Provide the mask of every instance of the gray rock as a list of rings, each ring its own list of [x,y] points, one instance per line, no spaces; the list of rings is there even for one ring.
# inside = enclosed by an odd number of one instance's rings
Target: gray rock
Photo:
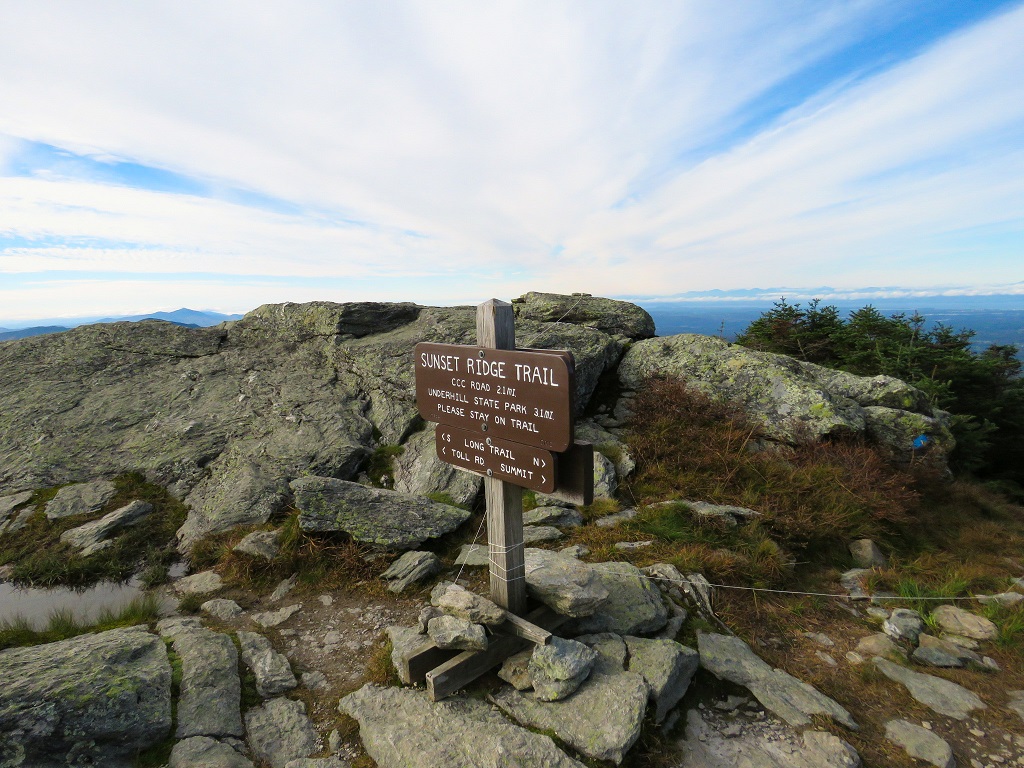
[[[582,643],[553,636],[549,644],[534,647],[528,666],[529,676],[534,689],[536,698],[542,701],[554,701],[566,698],[576,691],[590,673],[598,653]]]
[[[235,551],[268,561],[274,560],[280,552],[280,530],[272,531],[255,531],[247,535],[234,547]]]
[[[970,716],[973,710],[986,708],[984,702],[973,693],[955,683],[929,675],[918,673],[876,656],[872,661],[884,675],[906,687],[913,698],[940,714],[962,720]]]
[[[207,594],[215,592],[223,587],[223,580],[220,575],[212,571],[204,571],[180,579],[174,582],[173,586],[176,592],[180,594]]]
[[[202,736],[195,736],[180,741],[175,744],[172,750],[169,761],[169,768],[253,768],[252,762],[240,754],[229,745],[211,738]]]
[[[426,640],[424,636],[426,628],[422,634],[414,628],[392,625],[385,629],[392,646],[391,659],[394,669],[400,674],[402,669],[402,659],[409,653],[418,647],[423,646]]]
[[[917,644],[918,638],[924,627],[923,619],[918,612],[910,609],[896,608],[883,623],[883,632],[896,640],[905,640],[913,645]]]
[[[529,666],[534,650],[528,648],[507,658],[503,663],[497,674],[503,680],[509,683],[518,691],[528,690],[534,686],[529,670]]]
[[[214,617],[223,621],[228,621],[241,615],[243,611],[237,603],[232,600],[220,598],[216,598],[205,602],[201,606],[202,611]]]
[[[436,450],[434,429],[430,428],[412,435],[404,445],[404,451],[393,459],[394,490],[411,495],[428,496],[435,494],[445,494],[457,505],[472,506],[482,487],[483,477],[460,469],[439,459]]]
[[[912,460],[919,464],[930,465],[945,470],[947,457],[956,444],[948,425],[948,419],[881,406],[868,406],[863,408],[866,435],[897,463],[909,464]],[[922,435],[928,439],[928,450],[923,453],[914,451],[914,442]]]
[[[525,526],[539,525],[544,526],[569,527],[577,527],[583,524],[583,516],[577,510],[558,506],[542,506],[523,513],[523,522]]]
[[[435,586],[431,593],[431,605],[438,608],[447,614],[475,624],[497,625],[504,622],[507,614],[504,610],[490,600],[474,593],[456,584],[444,582]]]
[[[628,670],[642,675],[649,686],[651,700],[655,707],[654,719],[659,725],[684,696],[700,664],[699,654],[696,650],[667,639],[647,639],[628,636],[624,638],[629,653]]]
[[[692,709],[687,714],[686,740],[680,742],[683,758],[679,768],[859,768],[862,764],[858,754],[848,743],[829,733],[807,729],[802,735],[792,729],[768,719],[741,727],[735,720],[729,719],[730,724],[724,727],[708,713]]]
[[[915,662],[923,665],[941,668],[948,668],[961,667],[965,666],[965,662],[960,659],[958,655],[951,654],[942,649],[931,646],[926,647],[917,647],[910,656]]]
[[[289,761],[306,757],[317,748],[317,735],[306,713],[305,706],[302,702],[277,697],[245,713],[245,725],[247,740],[256,758],[265,761],[273,768],[284,768]]]
[[[489,567],[489,550],[487,545],[471,544],[463,544],[454,564],[460,566],[465,565],[471,567]]]
[[[628,563],[609,562],[595,564],[591,566],[600,584],[608,592],[608,598],[590,615],[573,622],[569,631],[579,634],[611,632],[623,635],[638,635],[656,632],[666,625],[668,618],[668,612],[659,589],[636,567]]]
[[[547,605],[559,614],[576,617],[586,616],[592,613],[608,599],[610,593],[593,567],[574,558],[545,550],[526,548],[524,556],[527,587],[528,593],[535,599]]]
[[[870,595],[867,591],[867,577],[872,573],[872,569],[855,568],[844,572],[840,576],[840,584],[850,595],[852,599],[857,600],[869,599]]]
[[[423,498],[384,489],[375,488],[332,478],[310,476],[292,481],[291,487],[295,495],[295,505],[300,511],[299,523],[304,531],[345,531],[356,540],[398,550],[415,548],[428,539],[436,538],[454,530],[467,520],[471,512],[445,504],[439,504]]]
[[[601,498],[612,499],[618,487],[618,480],[613,462],[600,453],[594,452],[593,490],[594,499]]]
[[[413,584],[434,575],[441,570],[441,561],[434,553],[421,551],[410,551],[405,553],[395,561],[389,567],[380,577],[385,580],[393,582],[388,586],[390,591],[400,593]]]
[[[932,612],[933,617],[943,631],[961,636],[978,640],[992,640],[998,636],[998,628],[989,620],[971,612],[951,605],[941,605]]]
[[[733,527],[752,518],[759,517],[761,513],[747,508],[729,505],[719,505],[701,501],[691,501],[687,500],[682,502],[668,502],[668,504],[685,504],[689,509],[691,513],[706,520],[718,520],[724,523],[729,527]],[[651,505],[656,507],[660,505]]]
[[[428,634],[437,647],[461,650],[473,650],[477,651],[486,650],[488,643],[486,633],[483,626],[453,616],[445,615],[429,620],[428,625]]]
[[[634,551],[648,547],[654,544],[654,540],[647,540],[644,541],[618,542],[614,544],[614,549],[621,551]]]
[[[590,419],[577,420],[574,432],[575,440],[590,443],[595,446],[595,451],[599,452],[613,463],[618,478],[626,478],[635,470],[635,463],[628,446],[624,443],[614,434]]]
[[[430,619],[437,618],[445,613],[439,609],[431,605],[426,605],[420,611],[417,620],[417,627],[419,634],[426,634],[428,630],[428,626]]]
[[[1011,690],[1007,692],[1009,697],[1008,707],[1015,712],[1024,720],[1024,690]]]
[[[349,768],[350,763],[336,755],[319,758],[303,758],[289,761],[285,764],[285,768]]]
[[[279,582],[269,597],[269,602],[279,602],[293,590],[298,580],[298,573],[293,574]]]
[[[104,480],[91,481],[93,482],[74,484],[60,489],[51,501],[46,504],[45,511],[47,518],[52,520],[72,516],[98,512],[116,493],[116,488],[112,482]]]
[[[647,685],[642,676],[629,672],[607,674],[595,670],[573,695],[561,701],[549,702],[541,701],[507,687],[491,697],[491,701],[522,725],[556,733],[561,740],[582,754],[596,759],[620,763],[639,736],[648,697]]]
[[[254,675],[257,691],[264,699],[280,695],[296,687],[298,682],[286,657],[282,654],[275,651],[268,639],[256,633],[240,631],[237,634],[241,650],[242,659]]]
[[[263,612],[252,615],[252,618],[256,623],[265,628],[272,628],[278,626],[288,620],[302,609],[302,604],[298,603],[273,611]]]
[[[230,637],[204,628],[179,624],[171,635],[174,650],[182,662],[182,677],[177,712],[176,738],[182,739],[194,736],[233,736],[240,737],[244,735],[240,711],[241,691],[238,669],[238,653]]]
[[[576,544],[578,545],[572,545],[559,550],[560,554],[579,559],[589,554],[591,550],[585,546]]]
[[[830,717],[848,728],[858,728],[847,710],[811,686],[778,669],[774,669],[754,654],[742,640],[736,637],[709,633],[697,633],[701,665],[717,677],[746,687],[767,708],[793,726],[805,726],[811,724],[811,715],[824,715]]]
[[[956,659],[961,663],[952,666],[963,666],[970,662],[981,663],[981,657],[973,651],[960,645],[941,638],[937,638],[923,633],[919,638],[919,650],[923,649],[936,651]],[[921,661],[916,655],[915,660]]]
[[[618,525],[637,516],[638,512],[635,508],[628,508],[621,511],[604,516],[594,521],[597,526],[602,527],[613,527]]]
[[[590,327],[612,335],[621,335],[633,339],[643,339],[655,336],[655,324],[650,315],[640,307],[626,302],[580,294],[567,295],[530,292],[512,301],[517,320],[535,320],[547,323],[570,323]]]
[[[361,739],[367,752],[380,768],[454,768],[507,768],[513,758],[517,768],[585,768],[582,764],[565,755],[547,736],[531,732],[510,723],[486,703],[475,699],[452,697],[436,703],[430,702],[425,692],[406,688],[383,688],[369,684],[341,699],[338,709],[359,721]]]
[[[888,559],[874,541],[870,539],[860,539],[853,542],[849,545],[849,549],[855,564],[858,568],[864,568],[869,569],[877,567],[882,568],[889,567]]]
[[[142,501],[134,501],[92,522],[68,530],[61,534],[60,541],[81,550],[81,556],[88,556],[107,545],[109,537],[122,528],[138,524],[154,510],[153,505]]]
[[[811,640],[822,647],[829,648],[834,647],[835,643],[828,635],[818,632],[803,632],[803,636]]]
[[[0,526],[0,533],[12,534],[24,528],[28,523],[29,518],[35,513],[36,509],[32,507],[28,507],[14,513],[9,521],[4,526]]]
[[[564,538],[564,534],[555,527],[549,526],[532,525],[528,526],[523,529],[523,540],[526,545],[555,541]]]
[[[889,720],[885,725],[887,739],[904,749],[911,757],[925,761],[941,768],[955,768],[956,762],[951,748],[948,743],[932,731],[902,719]]]
[[[38,646],[0,650],[0,752],[0,765],[18,767],[81,764],[82,760],[101,765],[119,764],[167,737],[171,727],[171,668],[163,642],[140,626],[80,636],[72,639]]]
[[[958,634],[946,632],[942,632],[939,638],[964,649],[973,650],[977,650],[980,646],[978,641]]]
[[[1004,592],[991,595],[977,595],[976,597],[979,602],[983,604],[996,604],[1008,608],[1014,608],[1024,601],[1024,594],[1017,592]]]
[[[6,522],[13,512],[20,506],[28,502],[33,497],[33,492],[26,491],[21,493],[10,495],[0,497],[0,531],[2,531]]]

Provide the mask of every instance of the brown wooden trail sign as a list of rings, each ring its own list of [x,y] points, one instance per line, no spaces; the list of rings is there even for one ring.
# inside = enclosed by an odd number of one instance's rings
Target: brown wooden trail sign
[[[402,676],[406,682],[426,681],[431,700],[439,700],[469,683],[530,642],[544,644],[550,640],[550,631],[564,619],[544,607],[527,614],[523,526],[522,486],[545,492],[557,491],[560,482],[584,504],[592,500],[593,447],[573,442],[575,380],[572,354],[559,350],[515,350],[514,316],[511,304],[493,299],[477,307],[478,346],[419,343],[414,351],[418,412],[425,420],[439,422],[435,435],[438,455],[443,461],[484,475],[491,599],[511,614],[484,652],[457,652],[440,650],[428,641],[404,657]],[[559,458],[550,452],[565,452],[560,473]]]
[[[556,485],[556,456],[548,451],[530,446],[481,435],[477,433],[445,425],[438,425],[435,431],[435,441],[438,458],[452,465],[543,493],[552,493]]]
[[[423,343],[415,346],[416,399],[420,415],[426,420],[449,425],[480,434],[558,452],[567,450],[573,441],[574,374],[571,354],[565,353],[496,349],[478,346]]]

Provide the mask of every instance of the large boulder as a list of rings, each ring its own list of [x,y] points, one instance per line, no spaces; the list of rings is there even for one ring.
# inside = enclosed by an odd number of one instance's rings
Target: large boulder
[[[580,634],[610,632],[621,635],[636,635],[656,632],[667,624],[668,611],[660,591],[655,584],[634,565],[624,562],[607,562],[590,565],[598,582],[608,592],[608,597],[589,615],[574,621],[566,631]]]
[[[430,501],[424,498],[327,477],[308,476],[292,481],[291,488],[295,497],[295,506],[300,510],[299,525],[305,531],[344,531],[359,541],[397,550],[413,549],[426,541],[453,531],[469,518],[471,513],[463,509]]]
[[[66,531],[61,535],[60,540],[81,550],[82,556],[87,556],[109,545],[111,536],[122,528],[138,524],[144,520],[154,509],[153,504],[137,500],[107,514],[97,520]]]
[[[471,506],[482,488],[483,478],[479,475],[462,470],[438,458],[435,443],[435,431],[432,425],[425,430],[412,435],[404,445],[404,451],[393,459],[394,490],[405,493],[426,496],[434,494],[445,494],[454,504]]]
[[[925,456],[932,465],[942,466],[954,443],[943,413],[933,411],[923,393],[892,377],[861,377],[834,371],[778,354],[754,351],[716,337],[682,334],[638,341],[626,352],[617,371],[624,390],[634,391],[650,376],[668,376],[685,380],[692,387],[716,400],[736,404],[770,439],[791,444],[810,444],[829,436],[866,434],[898,459],[909,461],[912,456]]]
[[[540,549],[526,548],[524,553],[527,590],[530,596],[550,607],[557,613],[572,617],[584,617],[593,614],[608,598],[610,593],[593,567],[570,556]]]
[[[591,296],[587,294],[576,294],[568,295],[534,292],[528,292],[512,302],[517,318],[553,323],[568,323],[594,328],[610,335],[620,335],[632,339],[644,339],[655,336],[655,324],[650,314],[638,306],[627,302]]]
[[[484,702],[476,699],[451,697],[438,703],[431,702],[424,691],[395,688],[384,688],[369,684],[341,699],[338,709],[359,721],[360,737],[367,752],[380,768],[404,768],[415,765],[419,768],[508,768],[583,768],[582,764],[563,753],[548,736],[528,731],[509,722]]]
[[[171,728],[171,668],[164,643],[141,626],[79,636],[69,640],[32,647],[9,649],[0,653],[0,765],[16,768],[45,768],[75,764],[117,765],[167,737]]]

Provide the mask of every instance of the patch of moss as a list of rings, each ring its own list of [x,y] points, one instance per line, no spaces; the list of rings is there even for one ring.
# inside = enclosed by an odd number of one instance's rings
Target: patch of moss
[[[404,446],[396,445],[384,445],[376,448],[370,456],[367,474],[372,484],[377,487],[385,487],[389,488],[393,486],[393,459],[404,452]]]

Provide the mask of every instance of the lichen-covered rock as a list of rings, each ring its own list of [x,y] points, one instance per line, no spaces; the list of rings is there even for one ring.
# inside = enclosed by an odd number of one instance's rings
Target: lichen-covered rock
[[[116,494],[116,487],[112,482],[104,480],[97,480],[92,482],[70,485],[60,489],[51,501],[46,504],[45,511],[47,518],[52,520],[95,512],[100,510]]]
[[[612,498],[618,487],[618,480],[613,462],[600,453],[595,452],[594,456],[593,491],[595,498]]]
[[[621,335],[633,339],[643,339],[655,336],[655,324],[650,315],[639,306],[626,302],[580,294],[565,295],[534,292],[530,292],[512,301],[517,319],[529,319],[549,323],[569,323],[591,327],[612,335]]]
[[[122,528],[138,524],[155,509],[151,503],[140,501],[134,501],[94,521],[68,530],[61,534],[60,541],[79,549],[82,556],[88,556],[108,545],[110,536]]]
[[[549,644],[535,647],[528,666],[528,670],[536,698],[542,701],[554,701],[566,698],[576,691],[590,673],[598,655],[596,651],[582,643],[553,636]]]
[[[542,506],[523,513],[523,520],[524,526],[544,526],[567,527],[577,527],[583,524],[583,515],[574,509],[557,506]]]
[[[245,536],[233,549],[234,551],[267,561],[275,560],[280,551],[280,529],[271,531],[255,531]]]
[[[637,567],[625,562],[606,562],[591,565],[599,583],[608,592],[608,596],[591,615],[575,620],[566,631],[579,634],[610,632],[622,635],[638,635],[656,632],[666,625],[668,618],[668,611],[659,589]]]
[[[886,568],[889,564],[888,559],[873,540],[864,538],[854,541],[849,544],[849,550],[854,561],[855,567],[866,569],[877,568]]]
[[[173,747],[167,768],[253,768],[252,762],[239,753],[229,745],[209,737],[198,736],[178,741]]]
[[[374,488],[333,478],[310,476],[292,481],[291,486],[295,496],[295,505],[300,510],[299,525],[305,531],[344,531],[357,540],[399,550],[417,547],[428,539],[436,538],[457,529],[472,514],[463,509],[386,489]]]
[[[949,429],[946,419],[882,406],[868,406],[863,409],[867,436],[884,449],[894,461],[906,464],[914,461],[944,468],[949,454],[955,446],[955,439]]]
[[[972,692],[953,682],[930,675],[915,672],[880,657],[875,657],[872,662],[886,677],[905,686],[910,694],[918,701],[940,714],[962,720],[968,718],[973,710],[986,708],[984,702]]]
[[[532,647],[506,658],[498,672],[498,677],[512,685],[518,691],[527,690],[534,687],[529,668],[533,653]]]
[[[488,639],[483,625],[472,623],[467,620],[447,615],[443,615],[428,620],[428,634],[438,648],[444,648],[460,650],[479,651],[486,650],[488,646]]]
[[[265,762],[273,768],[284,768],[289,761],[308,756],[317,749],[317,734],[307,714],[303,702],[281,698],[276,698],[246,712],[245,725],[247,740],[256,758]]]
[[[528,731],[509,722],[486,703],[475,699],[451,697],[440,702],[430,702],[425,691],[397,688],[384,688],[369,684],[341,699],[338,709],[359,721],[361,739],[367,752],[380,768],[454,768],[581,768],[585,767],[561,751],[549,737]]]
[[[561,740],[586,756],[619,764],[640,735],[648,697],[647,684],[641,675],[623,671],[612,674],[594,671],[569,698],[558,701],[547,702],[505,687],[490,699],[511,717],[526,726],[552,732]]]
[[[924,621],[918,612],[910,609],[896,608],[892,613],[883,623],[883,631],[889,636],[897,640],[906,640],[912,645],[916,645],[919,637],[924,628]]]
[[[526,548],[524,557],[527,588],[529,595],[563,615],[577,617],[589,616],[608,599],[610,593],[593,567],[574,558],[545,550]]]
[[[34,494],[30,491],[0,497],[0,532],[2,532],[7,522],[15,510],[29,501]]]
[[[0,763],[11,768],[88,763],[101,765],[122,762],[167,737],[171,728],[171,668],[164,643],[141,626],[87,635],[44,645],[0,651]]]
[[[196,736],[228,736],[241,737],[244,733],[240,711],[241,688],[238,670],[238,653],[230,637],[201,627],[179,624],[172,629],[163,631],[171,632],[173,648],[180,658],[182,667],[181,691],[178,702],[176,736],[180,739]]]
[[[427,429],[412,435],[404,445],[404,451],[393,459],[394,490],[412,495],[429,496],[436,494],[444,494],[456,505],[471,506],[482,488],[483,478],[479,475],[462,470],[438,458],[435,443],[435,432],[431,424]]]
[[[643,675],[649,686],[651,701],[655,706],[654,721],[659,724],[684,696],[700,664],[699,654],[696,650],[667,639],[648,639],[627,636],[624,640],[629,653],[628,670]]]
[[[757,656],[740,638],[712,633],[697,633],[701,665],[717,677],[746,687],[768,709],[774,712],[792,726],[811,725],[813,715],[825,715],[852,729],[857,729],[857,725],[846,709],[808,684],[797,679],[782,670],[773,668]]]
[[[966,610],[950,605],[941,605],[932,612],[932,616],[944,632],[978,640],[993,640],[998,634],[998,629],[990,620]]]
[[[442,582],[434,587],[431,593],[431,605],[450,615],[463,619],[474,624],[497,625],[503,623],[506,619],[506,611],[490,600],[474,593],[456,584],[448,582]]]
[[[381,574],[381,578],[386,581],[390,581],[389,587],[391,591],[399,593],[409,586],[441,571],[441,561],[434,553],[419,551],[410,551],[405,553],[393,563]]]
[[[256,633],[239,631],[237,635],[240,647],[242,659],[254,675],[257,692],[265,699],[280,695],[296,687],[298,682],[286,657],[282,654],[275,651],[267,638]]]

